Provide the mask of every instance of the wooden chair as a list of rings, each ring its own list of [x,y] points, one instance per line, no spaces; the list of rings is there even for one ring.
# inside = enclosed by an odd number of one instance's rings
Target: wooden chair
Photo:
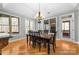
[[[53,48],[53,52],[55,52],[56,44],[56,33],[55,31],[53,36],[52,34],[51,37],[50,44],[52,44]]]
[[[33,32],[33,34],[31,38],[33,39],[31,39],[32,41],[32,47],[35,48],[37,43],[39,40],[39,32]]]
[[[36,37],[36,45],[38,46],[39,50],[40,52],[41,50],[41,46],[42,42],[41,37],[37,36]]]

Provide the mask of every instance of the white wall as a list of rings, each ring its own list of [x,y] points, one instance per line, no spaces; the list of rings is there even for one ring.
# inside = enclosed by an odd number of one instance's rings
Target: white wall
[[[79,5],[78,7],[78,11],[76,13],[77,17],[75,18],[77,18],[76,25],[76,37],[78,40],[77,41],[79,44]]]
[[[78,36],[79,34],[79,6],[78,8]],[[79,41],[79,35],[78,37],[78,43]]]
[[[75,18],[74,23],[75,21],[74,25],[75,24],[74,26],[75,30],[74,28],[75,33],[75,37],[74,41],[78,43],[79,43],[79,7],[78,5],[76,9],[78,9],[74,11],[74,20]]]

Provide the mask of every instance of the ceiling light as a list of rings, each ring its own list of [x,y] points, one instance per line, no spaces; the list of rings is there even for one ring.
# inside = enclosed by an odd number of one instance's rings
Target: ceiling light
[[[36,15],[35,18],[35,19],[39,20],[39,21],[44,19],[45,18],[41,12],[40,9],[40,3],[39,5],[39,10]]]

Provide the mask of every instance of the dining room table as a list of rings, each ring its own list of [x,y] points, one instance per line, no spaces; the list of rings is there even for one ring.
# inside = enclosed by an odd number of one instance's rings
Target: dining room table
[[[44,40],[47,44],[47,48],[48,46],[47,51],[47,53],[50,54],[50,44],[51,46],[50,42],[52,38],[50,37],[52,36],[53,38],[54,34],[53,32],[52,35],[50,34],[46,34],[34,35],[36,36],[40,37],[39,38],[35,40],[38,40],[40,38],[40,40],[44,42]],[[29,34],[26,34],[27,38],[27,45],[30,38],[30,36],[33,36]],[[29,37],[29,38],[28,39],[28,37]]]

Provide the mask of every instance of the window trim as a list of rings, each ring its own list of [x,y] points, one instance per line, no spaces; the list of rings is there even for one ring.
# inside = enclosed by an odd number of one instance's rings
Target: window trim
[[[20,22],[19,17],[7,15],[5,14],[0,14],[0,17],[8,17],[9,19],[9,32],[7,33],[12,34],[18,34],[20,31]],[[18,18],[18,32],[12,32],[12,18],[11,20],[12,16],[14,18]],[[0,32],[0,33],[4,33],[5,32]]]
[[[1,14],[3,15],[1,16],[0,17],[5,17],[9,18],[9,16]],[[5,32],[1,30],[0,33],[4,33]],[[9,27],[11,25],[8,24]],[[4,25],[4,26],[8,26],[7,25]],[[3,24],[1,24],[2,26],[3,26]],[[9,19],[8,20],[9,22]],[[8,31],[8,33],[9,33],[9,32]]]
[[[12,32],[12,19],[11,22],[11,33],[14,34],[18,34],[20,31],[20,24],[19,17],[11,16],[11,18],[18,18],[18,32]]]

